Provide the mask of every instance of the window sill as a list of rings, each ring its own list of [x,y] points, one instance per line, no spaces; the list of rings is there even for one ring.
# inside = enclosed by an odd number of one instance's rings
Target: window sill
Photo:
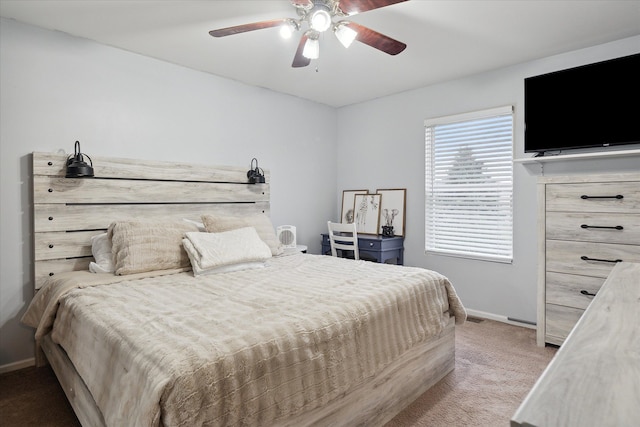
[[[425,255],[435,255],[452,257],[483,261],[493,262],[507,264],[513,264],[513,258],[495,257],[478,255],[457,253],[453,252],[449,252],[433,250],[425,250]]]

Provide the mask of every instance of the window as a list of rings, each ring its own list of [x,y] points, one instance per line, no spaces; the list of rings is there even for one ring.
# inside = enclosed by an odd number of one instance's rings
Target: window
[[[513,188],[512,159],[513,143],[513,108],[509,106],[477,112],[425,120],[425,252],[503,262],[512,262],[513,218],[512,198]]]

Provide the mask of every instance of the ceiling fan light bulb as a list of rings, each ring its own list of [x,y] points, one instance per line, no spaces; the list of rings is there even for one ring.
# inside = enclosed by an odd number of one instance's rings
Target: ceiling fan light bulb
[[[323,32],[327,30],[331,25],[331,15],[326,10],[320,9],[313,12],[310,18],[310,25],[312,29],[319,32]]]
[[[303,49],[303,56],[309,59],[317,59],[319,56],[319,40],[317,39],[308,38]]]
[[[288,39],[292,37],[293,32],[298,30],[299,28],[295,21],[291,19],[286,19],[284,23],[281,25],[280,30],[280,36],[284,39]]]
[[[358,33],[354,30],[350,28],[344,24],[336,26],[335,30],[335,34],[337,38],[344,47],[347,48],[351,45],[357,36]]]
[[[285,24],[281,26],[280,31],[280,36],[284,39],[288,39],[292,37],[293,32],[291,28],[288,24]]]

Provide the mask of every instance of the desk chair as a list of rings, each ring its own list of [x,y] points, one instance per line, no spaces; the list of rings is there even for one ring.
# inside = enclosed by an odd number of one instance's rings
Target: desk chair
[[[334,223],[328,220],[328,231],[332,256],[337,257],[337,249],[349,251],[353,252],[355,260],[359,260],[358,238],[355,223]]]

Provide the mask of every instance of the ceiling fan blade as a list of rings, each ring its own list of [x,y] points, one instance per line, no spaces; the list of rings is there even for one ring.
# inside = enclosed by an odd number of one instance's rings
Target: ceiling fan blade
[[[278,20],[273,20],[257,22],[253,23],[240,25],[214,30],[209,31],[209,34],[214,37],[222,37],[251,31],[275,27],[279,26],[288,21],[285,19],[276,19]]]
[[[403,51],[406,47],[406,44],[385,35],[353,22],[349,22],[345,25],[357,32],[356,40],[391,55],[396,55]]]
[[[406,1],[409,0],[339,0],[339,6],[342,11],[348,15],[352,15],[379,8],[387,6]]]
[[[304,46],[308,38],[307,34],[303,34],[300,40],[292,65],[292,67],[296,68],[308,66],[310,64],[311,60],[303,55]]]

